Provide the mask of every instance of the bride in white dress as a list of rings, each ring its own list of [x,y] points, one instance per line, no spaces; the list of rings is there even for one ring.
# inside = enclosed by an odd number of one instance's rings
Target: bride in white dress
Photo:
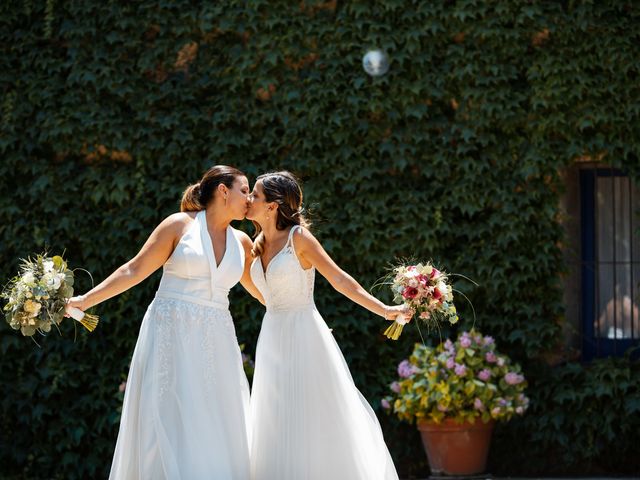
[[[252,201],[247,216],[256,226],[258,233],[254,246],[255,259],[251,266],[251,278],[266,302],[267,309],[258,340],[251,398],[252,433],[251,460],[251,479],[259,480],[397,480],[397,474],[374,412],[354,384],[346,362],[332,334],[314,304],[313,292],[315,271],[320,272],[336,290],[367,309],[389,320],[410,313],[403,306],[387,306],[366,292],[358,283],[335,264],[307,228],[301,212],[302,192],[295,178],[288,171],[258,176],[251,197]]]
[[[228,304],[228,290],[239,281],[258,299],[263,300],[250,281],[249,261],[252,243],[248,236],[230,226],[230,221],[244,219],[248,206],[249,185],[246,176],[234,167],[217,166],[207,170],[200,182],[186,189],[181,206],[182,212],[169,216],[155,229],[138,254],[87,294],[71,299],[69,304],[84,310],[124,291],[140,282],[162,265],[163,275],[158,290],[143,319],[129,372],[118,437],[109,478],[113,480],[247,480],[249,476],[249,389]]]

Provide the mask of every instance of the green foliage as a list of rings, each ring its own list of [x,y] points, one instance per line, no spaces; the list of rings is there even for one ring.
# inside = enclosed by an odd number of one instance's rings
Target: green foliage
[[[556,343],[562,311],[560,286],[562,230],[558,223],[559,169],[577,157],[603,160],[637,174],[639,92],[637,50],[640,7],[631,1],[510,2],[442,1],[271,2],[229,0],[225,2],[31,2],[0,4],[0,212],[1,278],[13,276],[19,258],[48,246],[53,254],[65,253],[71,266],[88,268],[99,281],[136,252],[157,223],[177,209],[181,191],[213,163],[235,164],[251,175],[278,168],[293,170],[305,180],[305,198],[314,213],[316,235],[339,265],[368,287],[397,256],[430,259],[476,280],[481,286],[458,285],[473,301],[482,331],[497,338],[503,350],[522,365],[531,385],[532,413],[501,428],[493,449],[497,459],[508,449],[518,470],[556,472],[561,467],[546,454],[558,431],[576,417],[561,417],[561,411],[579,412],[583,396],[558,401],[562,383],[588,374],[579,366],[550,372],[536,369],[539,355]],[[24,478],[105,478],[115,442],[121,397],[118,387],[126,374],[140,321],[157,285],[159,274],[98,308],[102,323],[91,336],[63,327],[64,337],[42,338],[40,350],[6,326],[0,330],[0,382],[12,391],[0,399],[0,462],[6,475]],[[358,386],[375,406],[394,374],[394,365],[411,350],[411,334],[392,344],[383,339],[381,321],[337,294],[322,279],[317,286],[317,303],[345,353]],[[402,472],[424,474],[425,465],[414,431],[383,419],[391,448]],[[262,309],[238,289],[231,298],[239,338],[253,354]],[[599,461],[619,443],[629,444],[637,435],[621,429],[614,443],[599,435],[595,448],[570,449],[575,472]],[[391,55],[391,70],[383,78],[370,79],[361,68],[361,56],[372,46],[383,48]],[[523,429],[548,443],[514,450],[512,436]],[[536,410],[536,395],[549,395],[557,406]],[[469,308],[459,304],[463,329],[471,325]],[[535,411],[560,415],[544,422],[535,418]],[[76,290],[89,289],[89,280],[77,276]],[[606,425],[626,422],[618,409]],[[622,461],[610,471],[624,471],[631,463]],[[589,398],[587,381],[575,390]],[[613,371],[637,367],[612,362]]]
[[[523,418],[513,421],[510,428],[496,431],[496,441],[505,447],[493,452],[494,471],[538,475],[548,471],[549,465],[555,465],[554,473],[567,475],[584,473],[603,474],[614,472],[621,474],[636,474],[640,469],[640,460],[636,453],[640,435],[640,363],[631,361],[627,357],[620,359],[606,359],[595,361],[587,367],[573,362],[555,369],[541,367],[534,373],[535,383],[531,384],[528,390],[532,395],[531,404],[533,408]],[[526,445],[528,460],[524,466],[506,445]]]

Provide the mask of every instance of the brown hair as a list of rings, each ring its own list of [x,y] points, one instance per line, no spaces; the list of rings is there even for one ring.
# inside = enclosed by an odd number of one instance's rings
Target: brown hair
[[[183,212],[204,210],[207,204],[213,199],[218,186],[223,183],[228,188],[232,188],[234,181],[239,177],[246,176],[243,172],[234,167],[223,165],[216,165],[207,170],[199,182],[187,187],[183,194],[180,206],[180,210]]]
[[[278,171],[280,172],[269,173],[258,176],[256,181],[261,181],[266,202],[276,202],[278,205],[276,223],[276,230],[284,230],[289,227],[299,225],[309,228],[310,224],[303,214],[302,202],[303,200],[303,193],[298,180],[293,174],[287,171]],[[253,257],[258,257],[263,253],[265,240],[261,227],[254,221],[253,223],[256,229],[254,236],[256,237],[252,251]]]

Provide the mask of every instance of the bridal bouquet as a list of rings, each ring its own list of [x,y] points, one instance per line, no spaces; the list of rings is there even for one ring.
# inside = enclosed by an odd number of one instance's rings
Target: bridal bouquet
[[[6,320],[13,329],[18,330],[25,336],[32,336],[37,332],[43,334],[50,331],[53,325],[58,326],[63,321],[67,301],[73,294],[74,272],[68,268],[64,259],[60,256],[50,257],[43,253],[33,258],[23,259],[17,276],[10,280],[0,295],[7,302],[3,309],[5,313]],[[98,316],[87,314],[71,306],[66,312],[91,332],[96,328],[98,321]]]
[[[403,303],[412,309],[419,320],[425,322],[429,326],[439,326],[439,321],[444,320],[454,325],[458,320],[456,308],[453,303],[452,287],[449,283],[447,274],[434,267],[430,262],[415,265],[401,266],[394,268],[390,278],[390,287],[394,295],[394,302],[398,304]],[[384,332],[387,337],[397,341],[402,331],[407,319],[400,319],[400,321],[394,321],[390,327]]]

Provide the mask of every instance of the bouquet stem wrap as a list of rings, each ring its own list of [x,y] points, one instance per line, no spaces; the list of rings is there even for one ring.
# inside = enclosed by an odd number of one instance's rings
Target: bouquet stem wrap
[[[77,321],[85,327],[90,332],[94,331],[97,326],[99,320],[97,316],[95,315],[88,314],[81,310],[75,307],[67,306],[66,310],[70,317]]]
[[[399,315],[387,329],[385,330],[384,335],[388,338],[395,340],[397,340],[400,336],[404,327],[408,322],[407,318],[403,315]]]

